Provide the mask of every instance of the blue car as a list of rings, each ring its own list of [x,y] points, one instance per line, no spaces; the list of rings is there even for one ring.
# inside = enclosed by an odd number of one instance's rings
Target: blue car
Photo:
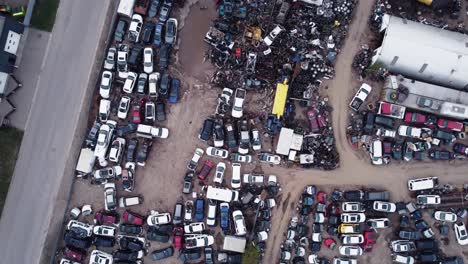
[[[177,103],[179,99],[180,91],[180,80],[178,79],[173,78],[171,82],[171,87],[169,97],[169,102],[172,103]]]
[[[202,222],[204,219],[204,207],[205,203],[204,199],[200,198],[199,197],[196,201],[195,206],[195,220],[199,222]]]
[[[154,45],[158,47],[162,45],[164,41],[164,38],[163,38],[165,34],[164,33],[164,23],[159,23],[155,26],[154,33]]]
[[[229,204],[227,203],[221,203],[220,206],[220,225],[222,229],[226,231],[227,230],[229,229]]]

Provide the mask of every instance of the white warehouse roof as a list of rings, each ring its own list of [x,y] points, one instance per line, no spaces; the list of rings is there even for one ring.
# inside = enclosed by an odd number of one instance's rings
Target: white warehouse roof
[[[416,22],[393,16],[385,15],[383,21],[381,31],[385,31],[385,35],[381,47],[375,50],[372,60],[373,63],[382,63],[386,68],[392,72],[428,82],[458,89],[468,89],[468,36],[460,33],[453,32]]]

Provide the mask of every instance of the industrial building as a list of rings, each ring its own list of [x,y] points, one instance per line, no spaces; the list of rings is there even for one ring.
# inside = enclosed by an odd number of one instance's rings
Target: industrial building
[[[382,22],[381,31],[384,35],[383,41],[380,47],[375,50],[372,60],[373,64],[377,63],[381,64],[392,73],[401,74],[405,76],[426,82],[462,90],[468,90],[468,36],[457,32],[453,32],[416,22],[407,20],[403,18],[385,15]]]

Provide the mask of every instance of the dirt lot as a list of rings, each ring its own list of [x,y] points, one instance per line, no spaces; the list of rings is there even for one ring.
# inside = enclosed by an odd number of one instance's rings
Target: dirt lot
[[[283,189],[279,204],[274,212],[273,222],[264,263],[277,263],[280,246],[283,240],[283,234],[294,211],[297,200],[305,185],[312,184],[323,186],[348,187],[352,185],[369,187],[384,188],[392,193],[392,201],[408,200],[406,179],[414,177],[434,175],[439,176],[442,182],[455,183],[459,184],[464,183],[466,168],[463,164],[433,163],[425,163],[393,165],[385,167],[375,167],[370,165],[367,157],[361,157],[351,148],[346,139],[345,129],[347,125],[348,101],[358,84],[351,70],[351,62],[358,49],[365,41],[368,34],[367,22],[374,1],[359,1],[354,20],[350,28],[349,36],[336,64],[336,78],[330,82],[328,91],[333,109],[333,125],[341,162],[340,167],[336,170],[327,172],[311,170],[290,169],[253,164],[247,168],[261,169],[267,174],[274,174],[278,176]],[[174,203],[181,198],[182,182],[186,169],[186,165],[196,147],[207,148],[206,144],[198,140],[197,135],[204,119],[214,113],[218,91],[208,85],[212,69],[208,62],[203,63],[204,46],[203,37],[208,28],[211,18],[215,15],[214,0],[194,4],[180,33],[179,50],[177,57],[176,69],[172,69],[183,81],[183,95],[180,104],[170,105],[166,126],[171,132],[168,140],[156,140],[145,168],[138,167],[135,193],[143,194],[145,200],[143,205],[133,208],[136,212],[145,213],[152,209],[172,212]],[[103,207],[103,191],[101,186],[90,186],[88,182],[79,180],[75,186],[71,206],[93,203],[95,211]],[[390,263],[390,253],[386,243],[381,242],[390,240],[387,235],[381,233],[373,253],[362,258],[363,263]],[[463,250],[452,242],[451,253],[461,255]],[[154,241],[150,251],[167,246]],[[174,258],[163,263],[178,263]],[[208,9],[201,10],[200,5],[208,5]],[[253,103],[247,98],[247,109]],[[188,9],[181,12],[184,17]],[[226,180],[230,179],[229,169]]]

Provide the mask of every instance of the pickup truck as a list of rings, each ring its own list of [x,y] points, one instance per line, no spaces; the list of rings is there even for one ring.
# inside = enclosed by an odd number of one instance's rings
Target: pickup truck
[[[351,101],[349,105],[350,108],[355,111],[358,111],[370,93],[372,89],[371,86],[365,83],[363,83]]]

